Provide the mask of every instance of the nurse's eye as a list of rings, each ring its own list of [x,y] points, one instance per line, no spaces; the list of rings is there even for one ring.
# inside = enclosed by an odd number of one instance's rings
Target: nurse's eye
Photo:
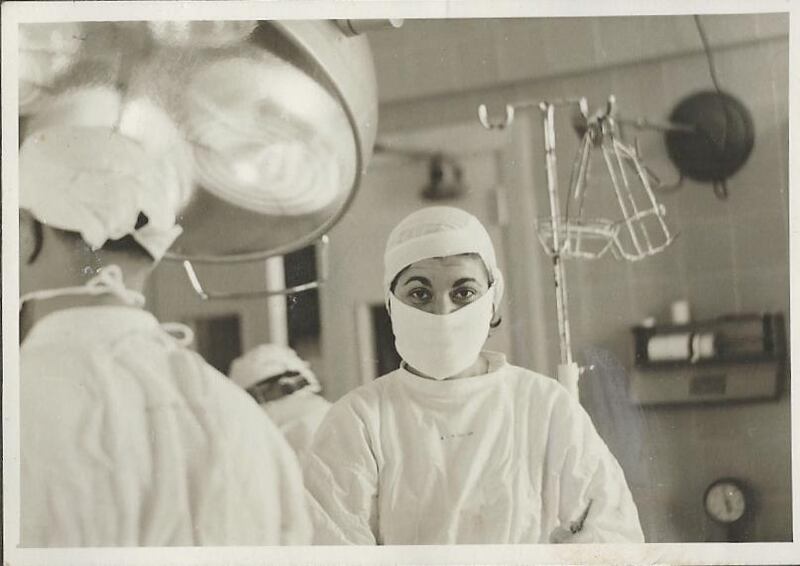
[[[420,304],[428,302],[431,298],[431,293],[429,289],[422,287],[418,287],[412,289],[408,291],[406,295],[412,302],[416,304]]]
[[[454,303],[461,304],[465,304],[474,301],[479,295],[479,291],[470,287],[460,287],[451,291],[451,299]]]

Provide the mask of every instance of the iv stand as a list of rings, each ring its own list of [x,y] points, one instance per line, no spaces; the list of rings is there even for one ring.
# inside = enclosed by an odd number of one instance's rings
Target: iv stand
[[[555,104],[542,101],[539,105],[543,117],[547,180],[547,186],[549,199],[554,252],[552,256],[560,350],[560,363],[557,369],[557,380],[572,394],[577,398],[579,393],[578,386],[580,371],[578,364],[574,362],[572,357],[570,331],[568,312],[568,292],[566,284],[566,272],[564,263],[560,253],[561,247],[560,237],[561,231],[560,204],[558,194],[558,189],[554,117]]]
[[[542,101],[537,104],[526,102],[513,105],[509,104],[505,105],[505,116],[497,120],[491,120],[486,105],[480,105],[478,109],[479,120],[485,129],[503,130],[513,122],[515,109],[533,106],[538,106],[543,116],[545,150],[548,193],[549,197],[553,251],[552,256],[558,327],[559,333],[560,363],[557,369],[557,380],[577,399],[579,395],[578,383],[581,369],[573,360],[571,349],[568,309],[568,294],[566,284],[566,273],[561,251],[561,231],[560,203],[558,195],[557,165],[555,147],[555,132],[554,115],[556,103]],[[560,100],[557,104],[573,104],[580,101],[577,99]]]
[[[529,101],[513,105],[506,104],[504,117],[497,120],[491,120],[486,105],[481,104],[478,109],[479,120],[485,129],[501,131],[512,124],[516,108],[538,106],[543,116],[545,150],[548,193],[549,197],[553,251],[552,256],[558,327],[559,333],[560,363],[557,369],[557,380],[577,399],[579,394],[578,384],[581,368],[573,360],[572,354],[568,310],[568,294],[566,284],[566,272],[561,252],[562,246],[561,242],[562,226],[558,193],[554,114],[556,105],[581,103],[583,99],[565,99],[555,103],[543,101],[536,103]]]
[[[590,117],[586,98],[571,98],[539,102],[525,101],[514,105],[506,104],[504,118],[491,120],[485,104],[478,107],[478,118],[485,129],[505,129],[513,122],[515,108],[538,107],[542,115],[544,136],[546,171],[550,213],[546,239],[540,236],[540,241],[552,259],[560,350],[560,363],[557,369],[557,379],[572,394],[578,397],[578,382],[582,369],[572,358],[568,306],[568,294],[564,260],[568,258],[600,258],[609,248],[613,249],[615,257],[637,262],[666,248],[674,239],[664,221],[664,208],[656,200],[651,188],[651,173],[639,162],[637,149],[629,147],[616,138],[614,123],[625,122],[641,128],[688,131],[694,127],[678,124],[661,125],[643,120],[625,120],[615,116],[615,97],[611,95],[604,113]],[[558,186],[556,152],[555,112],[556,106],[577,105],[586,123],[586,131],[582,134],[583,144],[575,164],[578,174],[575,185],[571,181],[568,199],[575,198],[582,204],[588,170],[588,153],[593,146],[601,149],[623,219],[613,222],[598,218],[589,224],[581,218],[571,219],[566,213],[562,218]],[[646,208],[640,209],[637,205],[624,166],[630,160],[646,196]],[[618,234],[623,226],[631,241],[626,245]],[[602,243],[598,250],[584,249],[583,243]],[[648,230],[644,220],[657,219],[655,227]]]

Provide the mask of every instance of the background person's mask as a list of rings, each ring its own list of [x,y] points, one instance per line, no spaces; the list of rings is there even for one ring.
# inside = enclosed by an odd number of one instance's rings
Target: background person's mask
[[[494,286],[477,300],[451,313],[443,315],[432,314],[405,304],[391,293],[389,299],[393,332],[395,336],[395,346],[402,359],[415,369],[430,377],[441,380],[453,376],[466,369],[476,361],[487,338],[493,313]]]

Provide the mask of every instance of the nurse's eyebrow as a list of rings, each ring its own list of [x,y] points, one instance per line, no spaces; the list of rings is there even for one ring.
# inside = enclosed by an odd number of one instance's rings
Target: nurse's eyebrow
[[[454,282],[452,286],[455,287],[462,285],[462,284],[471,282],[478,283],[478,282],[475,278],[471,278],[470,277],[466,278],[461,278]]]
[[[430,280],[422,276],[412,276],[404,282],[403,285],[406,285],[414,281],[418,281],[424,285],[428,286],[432,286]]]

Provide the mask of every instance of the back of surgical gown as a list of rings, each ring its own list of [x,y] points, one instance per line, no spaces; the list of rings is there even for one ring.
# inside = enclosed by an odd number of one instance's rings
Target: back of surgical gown
[[[310,542],[310,525],[303,502],[302,478],[294,455],[278,431],[251,398],[193,353],[174,344],[149,313],[126,307],[93,307],[60,311],[45,317],[35,326],[21,347],[21,543],[27,547],[80,546],[251,545],[304,544]]]

